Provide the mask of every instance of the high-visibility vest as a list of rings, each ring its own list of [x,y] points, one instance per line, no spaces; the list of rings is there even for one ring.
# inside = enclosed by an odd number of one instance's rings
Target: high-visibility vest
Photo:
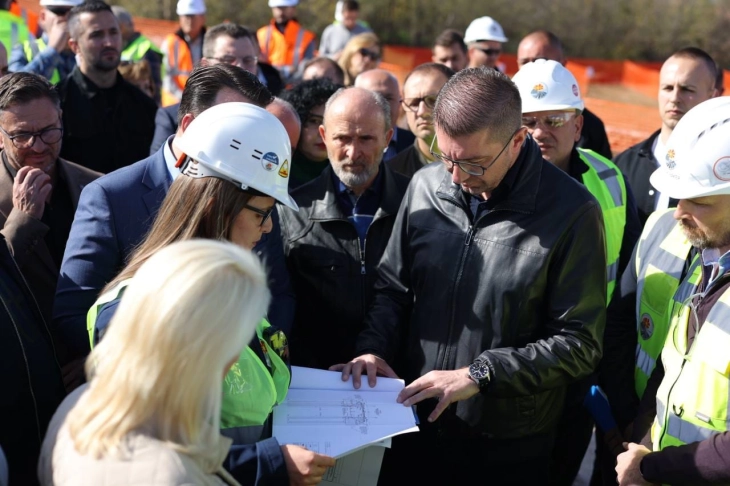
[[[23,20],[25,24],[33,35],[40,35],[38,20],[38,15],[34,12],[20,6],[17,2],[13,1],[10,6],[9,11],[13,14],[19,17]]]
[[[672,297],[682,299],[686,296],[681,293],[674,294],[679,287],[692,247],[673,215],[674,209],[651,213],[637,245],[636,258],[637,291],[636,296],[637,340],[635,371],[635,386],[637,394],[641,399],[645,390],[648,380],[656,366],[656,362],[664,346],[669,326],[669,313]]]
[[[299,65],[303,60],[308,47],[316,38],[315,34],[306,30],[295,20],[289,21],[283,34],[276,28],[273,18],[268,25],[260,28],[257,32],[257,36],[263,57],[267,59],[269,63],[281,71],[283,76],[287,78],[296,73]]]
[[[23,19],[5,10],[0,10],[0,42],[2,42],[9,54],[15,45],[20,44],[35,38],[30,32],[28,28],[23,21]]]
[[[263,363],[256,353],[247,345],[241,352],[238,359],[224,377],[220,427],[226,434],[234,437],[234,441],[238,444],[255,442],[261,438],[268,417],[274,406],[282,402],[286,397],[291,379],[290,370],[282,357],[288,352],[286,337],[282,331],[276,331],[264,318],[256,328],[257,338],[267,362]],[[87,313],[87,329],[92,349],[95,341],[94,331],[98,314],[104,305],[117,299],[121,296],[132,279],[127,279],[109,291],[101,295]]]
[[[578,153],[581,159],[590,168],[582,176],[583,184],[596,199],[602,210],[605,228],[607,263],[607,302],[609,302],[615,287],[618,276],[619,259],[626,222],[626,213],[627,195],[624,177],[616,165],[608,159],[591,150],[577,148]]]
[[[701,441],[728,430],[729,421],[730,364],[730,290],[725,290],[710,311],[704,323],[695,337],[691,348],[687,352],[689,316],[692,311],[689,304],[701,278],[701,265],[699,257],[677,293],[681,292],[683,287],[688,287],[681,299],[675,298],[671,308],[671,322],[665,345],[661,354],[665,375],[657,393],[657,414],[652,430],[653,450],[661,450],[669,446],[677,446]]]
[[[162,105],[167,106],[177,103],[180,101],[184,87],[194,67],[192,54],[187,43],[175,34],[169,34],[166,38],[165,43],[167,51],[164,54],[163,70]]]
[[[23,48],[26,58],[29,62],[37,56],[42,50],[46,49],[47,46],[41,37],[37,39],[31,39],[23,43]],[[61,79],[60,74],[57,67],[53,72],[53,73],[49,81],[54,85],[58,83]]]
[[[142,60],[147,52],[150,50],[159,54],[162,55],[162,51],[148,38],[142,35],[140,35],[123,50],[121,54],[121,60],[125,61],[136,62]]]

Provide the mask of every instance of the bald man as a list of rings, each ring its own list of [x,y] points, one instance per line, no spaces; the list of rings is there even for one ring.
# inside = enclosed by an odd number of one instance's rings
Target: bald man
[[[394,131],[393,136],[388,146],[383,160],[388,161],[411,146],[415,140],[415,135],[410,131],[397,127],[397,123],[400,113],[400,107],[402,100],[398,81],[392,74],[385,70],[381,69],[373,69],[362,73],[356,78],[354,86],[360,88],[376,92],[382,96],[388,103],[390,107],[391,125]]]
[[[409,180],[393,171],[382,162],[384,150],[392,134],[389,103],[378,93],[360,88],[340,88],[326,103],[320,134],[326,146],[329,164],[317,178],[291,192],[299,207],[298,213],[284,206],[278,207],[286,259],[298,301],[292,336],[292,364],[325,369],[353,356],[356,336],[363,328],[364,319],[373,297],[377,265],[384,251]]]
[[[301,133],[301,120],[298,114],[292,105],[288,102],[276,96],[273,101],[268,105],[266,106],[266,110],[273,115],[284,125],[290,140],[292,151],[297,147]]]
[[[560,63],[565,66],[567,60],[565,56],[562,43],[556,35],[546,30],[540,30],[531,33],[524,37],[518,45],[517,56],[518,67],[522,67],[525,64],[540,59],[552,60]],[[590,149],[609,159],[613,156],[603,122],[594,114],[586,108],[582,113],[584,120],[580,139],[577,144],[578,148]]]

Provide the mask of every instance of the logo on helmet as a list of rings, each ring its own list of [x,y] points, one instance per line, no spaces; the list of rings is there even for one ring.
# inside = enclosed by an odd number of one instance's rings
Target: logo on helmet
[[[541,99],[547,96],[547,90],[546,88],[543,84],[539,83],[535,85],[534,85],[532,91],[531,89],[531,94],[534,98],[539,99]]]
[[[577,97],[579,97],[579,90],[576,84],[573,84],[572,86],[572,90],[573,94]]]
[[[269,153],[264,154],[262,158],[262,165],[264,169],[268,171],[272,171],[279,166],[279,160],[276,154],[272,152],[267,152]]]
[[[675,157],[675,153],[674,149],[669,149],[665,157],[666,162],[666,166],[669,170],[673,170],[676,166]]]
[[[288,160],[285,159],[279,171],[278,170],[278,175],[283,178],[287,178],[289,174],[289,164]]]
[[[714,164],[713,168],[713,172],[716,178],[723,181],[730,181],[730,156],[726,156],[717,160]]]

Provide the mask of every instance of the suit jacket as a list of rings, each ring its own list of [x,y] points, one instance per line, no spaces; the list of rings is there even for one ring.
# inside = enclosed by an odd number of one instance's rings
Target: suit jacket
[[[12,197],[13,177],[4,164],[0,162],[0,225],[9,247],[38,302],[44,317],[49,322],[59,273],[59,269],[53,260],[44,238],[49,229],[43,222],[13,208]],[[57,169],[63,173],[74,208],[78,205],[80,195],[83,188],[101,175],[101,174],[71,162],[58,158]]]
[[[168,139],[168,138],[176,133],[178,126],[178,119],[177,121],[180,103],[164,107],[158,108],[155,118],[155,127],[153,139],[150,148],[150,155],[155,154],[164,144]]]
[[[584,121],[580,139],[578,143],[578,147],[592,150],[609,159],[613,159],[609,141],[605,129],[604,123],[594,114],[585,108],[582,113]]]
[[[60,336],[70,349],[70,358],[82,357],[89,352],[89,340],[86,328],[86,315],[102,288],[122,269],[134,247],[144,239],[159,209],[171,183],[163,152],[164,147],[148,158],[104,176],[88,185],[81,194],[62,264],[54,305],[53,319]],[[294,312],[294,300],[284,259],[278,217],[275,212],[273,231],[265,236],[254,249],[267,264],[272,301],[268,316],[270,322],[288,332],[291,328]]]
[[[659,194],[650,183],[649,178],[658,166],[653,154],[653,146],[656,139],[660,135],[660,130],[656,130],[650,137],[627,149],[616,157],[615,162],[632,188],[642,227],[655,208]],[[677,206],[674,204],[670,202],[670,207]]]

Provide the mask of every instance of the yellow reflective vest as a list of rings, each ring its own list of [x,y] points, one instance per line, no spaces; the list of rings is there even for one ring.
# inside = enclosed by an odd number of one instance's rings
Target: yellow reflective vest
[[[2,42],[5,47],[8,54],[11,52],[14,46],[35,38],[30,32],[23,19],[5,10],[0,10],[0,42]]]

